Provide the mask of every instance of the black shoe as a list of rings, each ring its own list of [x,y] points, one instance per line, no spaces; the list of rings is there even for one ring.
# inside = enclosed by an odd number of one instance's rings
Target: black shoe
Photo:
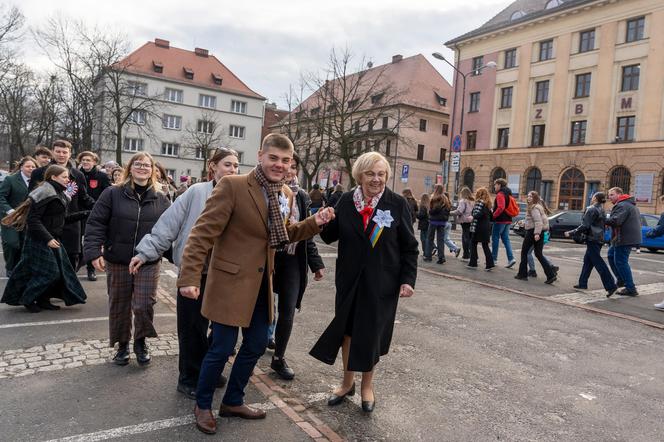
[[[227,377],[222,374],[221,374],[216,385],[216,388],[222,388],[226,385],[228,381]]]
[[[458,249],[454,252],[455,256],[456,258],[457,256],[457,259],[460,253],[461,253],[461,249]]]
[[[368,413],[373,412],[375,405],[375,393],[374,395],[374,400],[372,401],[366,401],[362,400],[361,402],[361,406],[363,411]]]
[[[549,278],[545,281],[545,284],[549,284],[550,285],[557,280],[557,276],[555,275]]]
[[[609,298],[619,289],[616,288],[618,287],[607,290],[607,292],[606,297]]]
[[[196,399],[196,388],[184,385],[180,383],[178,383],[177,387],[177,391],[181,393],[189,399],[194,400]]]
[[[424,257],[423,260],[425,262],[432,262],[432,258]]]
[[[618,288],[621,288],[625,286],[624,282],[622,281],[617,281],[616,284]]]
[[[526,281],[528,280],[528,276],[522,276],[518,274],[513,277],[518,280],[522,280]]]
[[[444,259],[438,259],[436,263],[439,264],[443,264],[447,261]]]
[[[38,300],[36,304],[40,309],[45,310],[51,310],[55,311],[56,310],[60,310],[60,307],[51,303],[49,299],[41,299],[43,300]]]
[[[270,368],[275,371],[278,376],[285,380],[292,380],[295,375],[293,370],[289,367],[284,358],[274,358],[273,356]]]
[[[559,267],[557,266],[551,266],[553,272],[557,275],[559,271]]]
[[[487,271],[490,271],[497,266],[493,265],[492,265],[490,266],[485,267],[486,272]]]
[[[618,290],[614,293],[623,296],[628,296],[633,297],[638,296],[638,293],[636,289],[629,289],[625,287],[624,287],[619,290]]]
[[[24,305],[25,308],[31,313],[39,313],[42,309],[35,303],[31,303],[33,304]]]
[[[124,366],[128,364],[130,359],[128,347],[128,343],[120,343],[117,352],[113,358],[113,363],[120,366]]]
[[[537,278],[537,272],[533,270],[529,271],[528,270],[527,276],[530,277]]]
[[[275,340],[273,339],[269,339],[267,346],[267,348],[271,350],[275,350],[276,346]]]
[[[88,281],[97,281],[97,277],[94,269],[90,269],[87,273],[87,277]]]
[[[328,406],[335,406],[341,403],[346,396],[353,396],[355,393],[355,383],[353,383],[352,387],[344,394],[343,395],[339,395],[333,394],[328,397],[328,403],[327,401]]]
[[[578,289],[585,290],[589,288],[586,286],[582,286],[578,284],[573,286],[574,289]]]
[[[144,338],[141,338],[134,341],[133,349],[136,355],[138,364],[141,365],[148,365],[151,361],[151,357],[148,346]]]

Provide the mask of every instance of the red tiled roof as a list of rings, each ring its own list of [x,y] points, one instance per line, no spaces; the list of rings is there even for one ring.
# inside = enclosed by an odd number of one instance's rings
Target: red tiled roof
[[[118,63],[125,66],[125,70],[150,77],[167,79],[226,92],[233,93],[264,100],[265,98],[252,90],[244,83],[213,55],[204,56],[195,54],[196,52],[173,47],[166,41],[157,39],[159,43],[148,42],[134,51]],[[185,74],[190,69],[194,74],[194,79],[186,79]],[[164,66],[161,73],[155,72],[155,66]],[[197,52],[206,55],[207,51],[197,48]],[[221,78],[221,85],[215,83],[215,78]]]

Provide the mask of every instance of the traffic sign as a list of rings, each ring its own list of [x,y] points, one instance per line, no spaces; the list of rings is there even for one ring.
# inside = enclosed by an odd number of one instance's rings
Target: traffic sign
[[[407,183],[408,179],[409,171],[409,165],[407,164],[403,164],[402,167],[401,180],[403,183]]]
[[[455,152],[460,152],[461,150],[462,144],[461,135],[456,135],[453,140],[452,147],[452,151]]]
[[[453,172],[459,172],[460,168],[460,156],[461,156],[459,152],[453,152],[451,156],[451,167]]]

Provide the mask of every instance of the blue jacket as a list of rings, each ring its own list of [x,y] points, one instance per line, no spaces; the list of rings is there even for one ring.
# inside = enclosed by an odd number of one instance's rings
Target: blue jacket
[[[657,237],[662,236],[664,235],[664,211],[660,216],[657,226],[645,235],[649,238],[653,238]]]

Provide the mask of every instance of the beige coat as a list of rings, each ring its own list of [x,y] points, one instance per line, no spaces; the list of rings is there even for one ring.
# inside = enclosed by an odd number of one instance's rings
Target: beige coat
[[[212,249],[202,308],[203,316],[215,322],[231,326],[249,327],[263,277],[263,272],[269,271],[269,321],[273,320],[272,276],[274,269],[274,249],[270,248],[268,241],[268,209],[265,196],[254,175],[225,176],[216,186],[191,232],[184,250],[177,287],[199,286],[208,253]],[[307,240],[320,232],[313,216],[300,222],[288,225],[287,230],[291,241]],[[289,206],[293,197],[291,190],[285,185],[282,192],[289,197]]]
[[[525,223],[524,227],[526,231],[527,230],[534,229],[534,234],[537,235],[542,233],[542,231],[549,231],[549,225],[548,218],[544,209],[541,204],[534,204],[530,210],[526,212]]]

